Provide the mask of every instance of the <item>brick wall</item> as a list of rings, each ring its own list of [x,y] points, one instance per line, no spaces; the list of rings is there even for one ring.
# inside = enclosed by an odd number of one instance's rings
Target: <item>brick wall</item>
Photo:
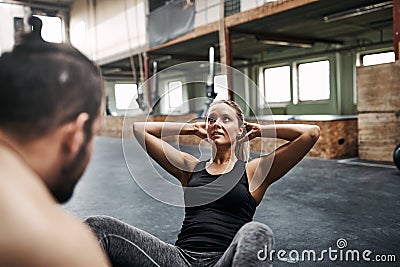
[[[357,156],[357,119],[350,119],[326,121],[275,121],[275,124],[294,123],[316,124],[320,126],[321,130],[321,135],[317,143],[307,156],[323,158],[336,158],[348,156]],[[123,127],[124,117],[104,117],[103,126],[100,135],[121,138],[123,130],[124,132],[124,138],[133,138],[131,125],[135,121],[143,121],[147,119],[149,121],[170,121],[185,122],[192,121],[196,116],[192,114],[180,116],[161,116],[139,117],[127,117],[125,120],[125,126]],[[259,152],[268,153],[286,142],[284,140],[263,138],[265,139],[256,138],[250,142],[250,147],[252,152]],[[179,144],[198,145],[201,139],[195,136],[179,136]],[[177,137],[164,138],[170,142],[178,142]],[[267,123],[261,121],[258,123]]]

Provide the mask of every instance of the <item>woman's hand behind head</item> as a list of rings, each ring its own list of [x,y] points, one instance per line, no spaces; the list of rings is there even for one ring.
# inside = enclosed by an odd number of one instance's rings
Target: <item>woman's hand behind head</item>
[[[258,124],[254,123],[244,122],[245,131],[243,132],[242,136],[238,140],[239,143],[249,141],[257,137],[260,137],[261,135],[261,126]]]
[[[207,138],[206,123],[204,122],[195,122],[197,123],[193,123],[194,134],[202,139],[203,139]]]

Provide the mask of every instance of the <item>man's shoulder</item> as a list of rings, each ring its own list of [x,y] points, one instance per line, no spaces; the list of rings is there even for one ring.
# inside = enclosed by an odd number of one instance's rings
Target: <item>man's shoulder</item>
[[[31,192],[22,190],[18,191],[12,184],[8,186],[9,191],[0,188],[0,213],[3,217],[0,221],[0,266],[86,266],[94,266],[94,262],[99,266],[106,266],[104,257],[98,244],[90,230],[79,220],[66,213],[57,203],[53,201],[47,196],[41,196],[40,192]]]

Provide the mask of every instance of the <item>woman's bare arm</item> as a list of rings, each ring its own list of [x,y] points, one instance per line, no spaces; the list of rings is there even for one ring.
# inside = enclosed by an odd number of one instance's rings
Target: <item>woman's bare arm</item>
[[[320,130],[318,126],[314,125],[296,124],[262,125],[246,123],[246,128],[249,130],[247,135],[249,139],[257,137],[278,138],[290,141],[279,148],[273,153],[256,158],[250,161],[247,165],[247,173],[249,176],[251,192],[257,203],[260,203],[268,186],[279,179],[297,164],[309,151],[314,145],[318,139],[320,134]]]
[[[137,122],[133,124],[133,132],[138,142],[155,161],[159,164],[167,171],[179,180],[184,186],[191,173],[198,161],[195,157],[187,153],[179,151],[160,138],[175,135],[196,135],[202,138],[207,137],[203,123],[174,123],[152,122]]]

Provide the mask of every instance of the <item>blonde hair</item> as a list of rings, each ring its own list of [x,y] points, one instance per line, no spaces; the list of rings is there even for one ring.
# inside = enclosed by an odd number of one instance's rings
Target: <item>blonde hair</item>
[[[243,133],[241,136],[245,135],[246,134],[244,124],[244,114],[242,110],[239,105],[235,102],[231,100],[218,100],[213,102],[210,106],[211,107],[217,104],[225,104],[229,106],[234,109],[238,119],[238,126],[240,127],[244,127]],[[236,143],[235,150],[235,154],[238,159],[243,161],[246,162],[249,160],[249,156],[250,146],[248,141],[244,141],[246,142]]]

